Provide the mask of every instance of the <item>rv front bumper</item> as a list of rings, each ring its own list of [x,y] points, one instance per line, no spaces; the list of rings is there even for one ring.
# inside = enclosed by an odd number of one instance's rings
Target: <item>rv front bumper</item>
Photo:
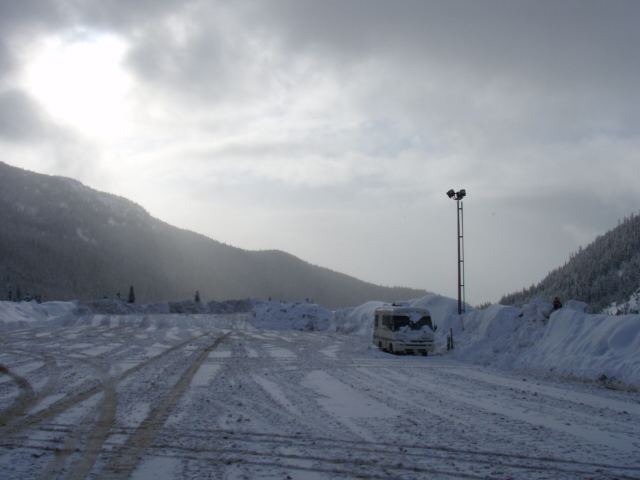
[[[434,344],[432,341],[426,342],[408,341],[410,342],[397,342],[394,344],[394,348],[397,352],[412,353],[426,353],[434,351]]]

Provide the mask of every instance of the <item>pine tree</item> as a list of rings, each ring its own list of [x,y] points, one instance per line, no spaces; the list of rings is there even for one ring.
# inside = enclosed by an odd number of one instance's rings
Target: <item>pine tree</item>
[[[195,293],[195,297],[194,299],[196,303],[200,303],[201,299],[200,301],[200,295],[198,290],[197,289]]]
[[[128,303],[135,303],[135,297],[134,288],[132,284],[130,287],[128,298]]]

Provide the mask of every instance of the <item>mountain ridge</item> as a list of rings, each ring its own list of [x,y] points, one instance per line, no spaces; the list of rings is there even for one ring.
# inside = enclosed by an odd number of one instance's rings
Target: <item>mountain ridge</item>
[[[196,290],[207,300],[256,297],[292,300],[311,298],[330,307],[357,305],[371,299],[400,300],[424,295],[423,290],[375,285],[327,268],[313,265],[281,250],[246,250],[226,244],[196,232],[174,226],[154,217],[142,206],[123,197],[93,189],[72,178],[41,174],[14,167],[0,161],[0,275],[0,279],[7,287],[41,295],[46,299],[94,299],[126,292],[133,285],[140,301],[158,301],[191,298]]]

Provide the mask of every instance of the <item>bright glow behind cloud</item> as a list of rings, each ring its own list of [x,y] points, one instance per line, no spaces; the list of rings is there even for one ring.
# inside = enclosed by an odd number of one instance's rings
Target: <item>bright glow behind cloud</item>
[[[44,108],[51,117],[64,125],[80,131],[92,137],[108,137],[117,135],[123,131],[127,120],[127,95],[131,87],[131,80],[121,65],[127,49],[124,41],[114,35],[91,35],[78,38],[52,37],[38,43],[34,48],[32,59],[25,67],[26,86],[28,91]]]

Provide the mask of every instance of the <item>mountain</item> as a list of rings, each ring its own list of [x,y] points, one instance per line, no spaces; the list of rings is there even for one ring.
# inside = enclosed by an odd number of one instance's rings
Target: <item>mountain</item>
[[[125,298],[130,285],[134,285],[137,300],[145,302],[191,298],[198,289],[204,300],[254,297],[293,300],[309,298],[330,307],[357,305],[371,299],[397,300],[423,296],[425,291],[394,287],[382,287],[324,268],[312,265],[282,251],[249,251],[227,245],[193,232],[174,227],[151,216],[140,206],[124,198],[94,190],[72,179],[29,172],[0,162],[0,280],[15,294],[17,287],[24,293],[40,294],[44,299],[91,299],[114,296],[118,291]],[[0,289],[0,299],[7,295]]]
[[[526,303],[535,296],[549,300],[558,295],[562,299],[577,299],[587,303],[591,311],[598,313],[613,302],[626,302],[640,286],[640,216],[632,214],[629,218],[625,218],[618,226],[598,238],[585,248],[581,248],[563,266],[552,271],[539,283],[521,291],[504,296],[499,303],[510,305]]]

